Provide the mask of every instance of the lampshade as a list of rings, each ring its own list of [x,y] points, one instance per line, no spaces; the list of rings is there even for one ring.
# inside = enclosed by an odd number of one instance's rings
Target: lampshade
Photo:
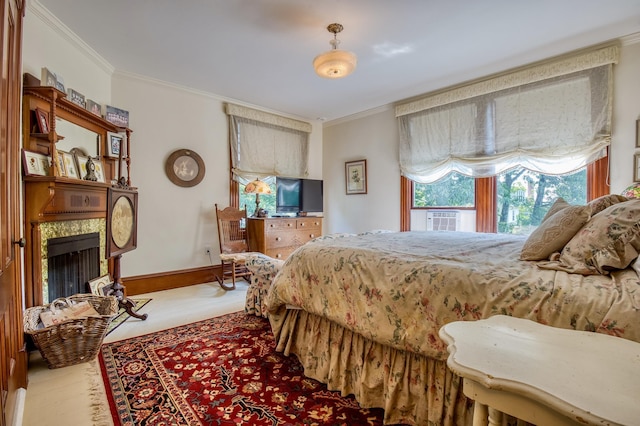
[[[248,183],[245,187],[244,193],[259,194],[271,194],[271,189],[269,185],[264,182],[259,180],[258,178],[253,181]]]
[[[621,194],[622,195],[629,198],[640,198],[640,182],[637,182],[624,189]]]
[[[330,41],[332,49],[319,55],[314,59],[313,64],[315,70],[318,75],[325,78],[341,78],[350,74],[355,70],[357,63],[357,58],[354,53],[338,49],[336,48],[340,42],[337,38],[337,33],[343,30],[342,24],[334,23],[328,26],[327,30],[334,34],[334,39]]]

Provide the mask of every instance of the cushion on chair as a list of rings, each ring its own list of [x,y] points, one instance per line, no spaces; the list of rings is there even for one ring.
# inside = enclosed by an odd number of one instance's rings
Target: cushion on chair
[[[220,253],[220,259],[225,262],[246,263],[247,256],[256,255],[260,255],[263,253],[255,252],[244,252],[240,253]]]

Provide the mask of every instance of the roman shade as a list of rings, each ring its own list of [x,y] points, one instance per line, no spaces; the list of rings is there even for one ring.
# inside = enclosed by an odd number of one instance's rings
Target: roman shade
[[[432,183],[455,171],[470,177],[489,177],[519,166],[541,173],[558,175],[572,172],[606,155],[606,147],[610,144],[611,128],[612,64],[617,62],[619,46],[611,45],[535,65],[429,95],[396,107],[400,138],[399,148],[401,173],[406,177],[420,183]]]
[[[232,174],[234,179],[245,184],[254,179],[275,176],[298,177],[302,178],[308,176],[309,136],[313,126],[309,123],[229,103],[226,107],[226,112],[229,117],[231,158]]]

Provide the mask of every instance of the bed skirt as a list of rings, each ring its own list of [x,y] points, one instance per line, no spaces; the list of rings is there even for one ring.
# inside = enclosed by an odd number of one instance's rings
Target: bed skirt
[[[305,375],[326,384],[330,390],[339,390],[343,396],[353,394],[362,407],[370,408],[379,407],[385,409],[384,424],[435,425],[463,426],[472,424],[473,402],[462,394],[462,380],[447,368],[446,362],[392,348],[373,342],[330,321],[302,310],[290,309],[277,320],[271,317],[276,343],[276,350],[286,355],[295,354],[304,367]]]

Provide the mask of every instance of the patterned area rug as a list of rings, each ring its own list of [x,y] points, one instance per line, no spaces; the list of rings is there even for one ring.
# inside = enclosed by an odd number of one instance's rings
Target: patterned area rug
[[[338,392],[328,391],[325,385],[304,376],[302,367],[294,356],[286,357],[274,350],[275,344],[268,320],[239,312],[139,337],[103,345],[99,357],[100,365],[115,425],[334,425],[382,425],[383,409],[362,409],[352,397],[341,397]]]
[[[106,335],[110,333],[127,320],[130,316],[124,309],[120,308],[118,313],[111,321],[108,328]],[[138,312],[137,311],[153,299],[147,298],[149,299],[132,299],[136,304],[134,311]]]

